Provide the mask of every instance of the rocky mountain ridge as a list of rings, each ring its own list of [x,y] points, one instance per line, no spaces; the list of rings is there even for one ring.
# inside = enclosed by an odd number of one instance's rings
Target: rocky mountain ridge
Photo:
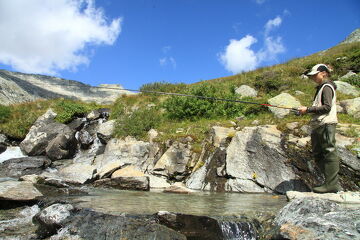
[[[125,90],[124,91],[122,86],[118,84],[102,84],[96,87],[91,86],[77,81],[63,79],[61,78],[35,74],[28,74],[3,70],[0,70],[0,100],[1,104],[6,105],[17,103],[33,101],[39,99],[45,99],[64,98],[84,101],[87,102],[96,102],[102,104],[109,104],[115,101],[118,96],[125,94],[135,94]]]

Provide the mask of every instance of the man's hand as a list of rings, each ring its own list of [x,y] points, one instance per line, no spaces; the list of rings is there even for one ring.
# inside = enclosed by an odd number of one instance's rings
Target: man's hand
[[[303,107],[299,107],[298,110],[301,115],[303,115],[307,113],[307,107],[301,106]]]

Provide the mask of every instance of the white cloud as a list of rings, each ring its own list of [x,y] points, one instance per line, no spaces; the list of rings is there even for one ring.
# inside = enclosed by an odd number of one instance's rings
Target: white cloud
[[[164,67],[168,65],[172,66],[174,70],[175,69],[176,69],[177,66],[176,61],[173,57],[162,57],[164,58],[160,58],[159,61],[160,66]]]
[[[255,69],[257,65],[258,60],[254,51],[250,49],[251,45],[257,42],[255,38],[248,34],[247,36],[239,40],[232,39],[227,47],[223,53],[221,53],[219,57],[221,62],[229,72],[238,73]]]
[[[265,32],[263,42],[263,46],[256,52],[251,48],[253,44],[257,42],[257,39],[250,35],[248,35],[239,40],[232,39],[229,44],[222,53],[219,54],[219,58],[220,62],[224,65],[225,69],[235,74],[245,71],[249,71],[254,69],[258,67],[262,62],[276,61],[279,54],[283,53],[286,49],[284,45],[280,36],[270,36],[271,31],[281,25],[282,21],[281,17],[277,17],[270,20],[265,24],[264,29]]]
[[[87,48],[97,45],[105,44],[112,45],[117,38],[121,30],[121,18],[114,19],[109,23],[102,10],[95,7],[94,0],[58,0],[54,1],[42,0],[12,0],[10,1],[0,1],[0,62],[7,65],[11,65],[15,70],[25,72],[49,74],[55,74],[61,70],[74,70],[80,65],[89,63],[89,55],[85,51],[92,52]]]
[[[277,16],[277,17],[268,21],[265,26],[265,35],[267,36],[271,30],[273,30],[275,28],[280,26],[282,22],[282,21],[281,17]]]

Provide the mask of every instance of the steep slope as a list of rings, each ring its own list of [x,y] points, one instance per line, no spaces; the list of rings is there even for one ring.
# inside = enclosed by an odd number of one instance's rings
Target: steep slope
[[[96,102],[102,104],[109,104],[115,101],[117,97],[123,94],[134,94],[124,90],[118,91],[122,89],[121,85],[99,85],[99,87],[94,87],[80,82],[42,75],[29,74],[0,70],[0,100],[1,104],[6,105],[17,103],[32,101],[39,99],[45,99],[64,98],[80,100],[88,102]],[[98,88],[100,87],[107,87],[105,88]]]

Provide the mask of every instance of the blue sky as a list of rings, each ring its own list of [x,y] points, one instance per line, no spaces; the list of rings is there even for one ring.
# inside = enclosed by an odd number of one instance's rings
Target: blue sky
[[[48,0],[0,0],[0,69],[49,75],[83,82],[95,86],[102,83],[121,84],[126,88],[137,89],[143,84],[159,81],[190,83],[227,76],[261,67],[285,62],[295,57],[305,56],[331,47],[342,41],[347,35],[360,26],[360,0],[354,0],[226,0],[60,0],[56,1]]]

